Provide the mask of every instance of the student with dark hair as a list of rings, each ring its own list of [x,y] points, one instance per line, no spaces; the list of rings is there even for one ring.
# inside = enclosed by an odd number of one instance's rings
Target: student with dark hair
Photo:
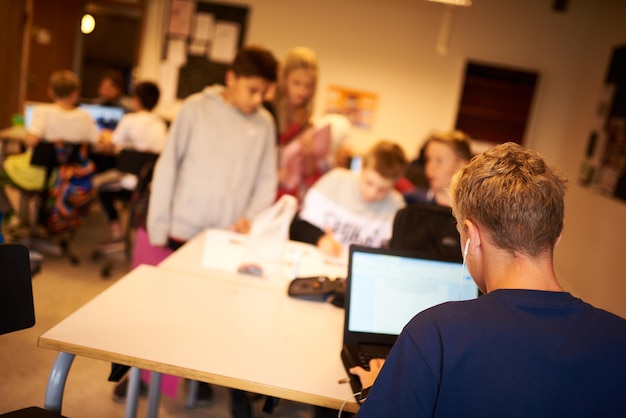
[[[621,417],[626,416],[626,320],[589,304],[564,291],[557,280],[553,263],[553,253],[563,234],[566,180],[536,152],[508,142],[493,148],[477,156],[456,174],[451,185],[452,208],[461,237],[462,252],[469,272],[484,295],[474,300],[442,304],[417,314],[405,327],[385,361],[379,359],[371,362],[369,372],[357,366],[350,371],[360,376],[363,386],[371,388],[357,416],[361,418],[372,417]]]
[[[210,86],[186,99],[171,126],[165,146],[156,164],[152,182],[147,219],[147,230],[150,243],[156,247],[167,247],[174,251],[185,242],[209,227],[222,228],[244,233],[248,232],[252,218],[273,204],[276,195],[277,181],[276,141],[275,126],[270,113],[261,106],[264,98],[277,77],[277,60],[269,50],[254,45],[240,49],[225,77],[225,86],[218,85]],[[233,390],[233,417],[250,417],[251,411],[245,393]],[[207,384],[200,384],[201,395],[210,396]]]
[[[177,247],[208,227],[229,228],[239,232],[247,232],[252,218],[274,202],[277,184],[276,153],[274,124],[270,115],[261,105],[264,96],[276,79],[277,62],[272,53],[259,47],[246,47],[241,49],[227,73],[225,86],[214,85],[186,99],[170,129],[167,142],[155,168],[148,214],[147,226],[151,245]]]
[[[125,114],[120,121],[108,140],[103,141],[100,148],[105,152],[116,153],[123,149],[130,149],[158,154],[162,150],[165,143],[167,129],[164,120],[153,112],[160,96],[160,91],[156,83],[145,81],[137,84],[133,90],[132,101],[134,112]],[[98,245],[98,251],[103,252],[123,250],[125,243],[123,236],[123,231],[115,204],[117,200],[129,201],[138,179],[133,174],[123,174],[115,170],[104,173],[106,180],[99,185],[98,190],[99,199],[110,226],[111,233],[110,240]]]
[[[99,104],[105,106],[112,106],[121,107],[128,111],[133,111],[132,99],[125,95],[125,81],[123,76],[118,70],[108,70],[103,73],[98,86],[98,97],[93,100],[93,104]]]

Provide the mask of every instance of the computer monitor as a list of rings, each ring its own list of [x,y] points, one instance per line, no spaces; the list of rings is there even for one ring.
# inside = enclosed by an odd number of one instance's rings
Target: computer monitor
[[[33,112],[35,107],[40,105],[47,104],[43,102],[41,102],[29,101],[25,103],[24,110],[24,127],[29,128],[31,124],[32,120]]]
[[[97,123],[99,130],[107,129],[114,130],[118,123],[125,113],[125,110],[121,107],[97,105],[98,104],[80,104],[79,107],[87,111]],[[46,104],[41,102],[27,102],[24,111],[24,125],[27,129],[31,126],[34,108],[39,105]]]
[[[122,117],[124,116],[125,112],[124,107],[106,106],[94,104],[80,104],[79,107],[90,113],[92,117],[96,122],[100,130],[106,129],[110,130],[114,130]]]

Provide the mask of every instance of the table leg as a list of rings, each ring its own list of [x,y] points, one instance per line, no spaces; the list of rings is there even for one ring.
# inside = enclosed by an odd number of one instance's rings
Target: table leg
[[[47,410],[54,411],[60,413],[61,411],[64,389],[67,378],[67,376],[75,355],[62,352],[59,352],[52,367],[47,384],[44,403],[44,408]]]
[[[196,403],[197,396],[199,384],[199,381],[193,380],[189,380],[188,383],[187,391],[186,404],[185,403],[186,408],[191,409],[195,407]]]
[[[151,375],[148,399],[149,400],[148,409],[148,418],[157,418],[160,398],[162,374],[160,373],[152,371]]]
[[[125,418],[135,418],[137,414],[139,393],[140,389],[141,369],[135,367],[131,367],[129,374],[125,415]]]

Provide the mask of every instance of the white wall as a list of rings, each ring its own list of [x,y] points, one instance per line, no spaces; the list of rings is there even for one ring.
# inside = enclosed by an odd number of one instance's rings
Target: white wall
[[[374,128],[370,132],[358,131],[350,141],[359,150],[365,149],[375,140],[383,137],[397,140],[413,156],[429,131],[451,129],[455,121],[465,63],[468,59],[532,70],[541,74],[525,145],[540,151],[553,163],[562,166],[572,181],[567,201],[566,234],[556,253],[557,274],[565,287],[577,295],[626,317],[626,304],[621,296],[626,294],[626,280],[621,281],[620,243],[626,233],[626,205],[591,193],[577,186],[575,180],[589,132],[596,122],[593,115],[612,47],[626,41],[626,2],[618,0],[570,1],[567,13],[553,13],[550,0],[475,0],[473,6],[455,10],[448,54],[438,55],[436,45],[446,6],[420,0],[225,0],[221,2],[249,5],[251,10],[247,43],[262,44],[270,48],[281,58],[294,46],[303,45],[313,48],[319,55],[321,72],[317,103],[318,113],[322,111],[327,85],[332,84],[377,92],[381,98]],[[143,54],[138,74],[157,75],[156,54]],[[160,36],[146,37],[144,50],[161,51]],[[161,10],[168,4],[168,0],[155,0],[151,7]],[[160,22],[156,23],[148,33],[157,34]]]
[[[626,45],[626,3],[620,0],[602,1],[598,15],[591,26],[590,41],[585,45],[584,54],[577,67],[578,76],[572,88],[574,94],[571,98],[573,105],[567,119],[568,124],[563,131],[560,164],[570,175],[570,187],[566,202],[566,223],[564,237],[557,251],[556,264],[561,281],[575,294],[583,296],[586,300],[626,317],[626,276],[624,272],[626,228],[626,202],[601,196],[579,186],[576,178],[590,131],[597,126],[596,108],[613,47],[617,45]]]

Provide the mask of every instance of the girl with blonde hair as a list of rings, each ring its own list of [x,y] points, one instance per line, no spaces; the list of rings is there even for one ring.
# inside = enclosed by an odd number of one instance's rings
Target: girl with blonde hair
[[[318,77],[318,64],[316,55],[314,51],[305,47],[296,47],[289,52],[282,63],[274,98],[273,105],[277,122],[278,143],[280,148],[278,197],[287,194],[295,196],[300,202],[306,191],[323,173],[318,161],[326,159],[330,146],[330,137],[329,132],[314,128],[311,122]]]

